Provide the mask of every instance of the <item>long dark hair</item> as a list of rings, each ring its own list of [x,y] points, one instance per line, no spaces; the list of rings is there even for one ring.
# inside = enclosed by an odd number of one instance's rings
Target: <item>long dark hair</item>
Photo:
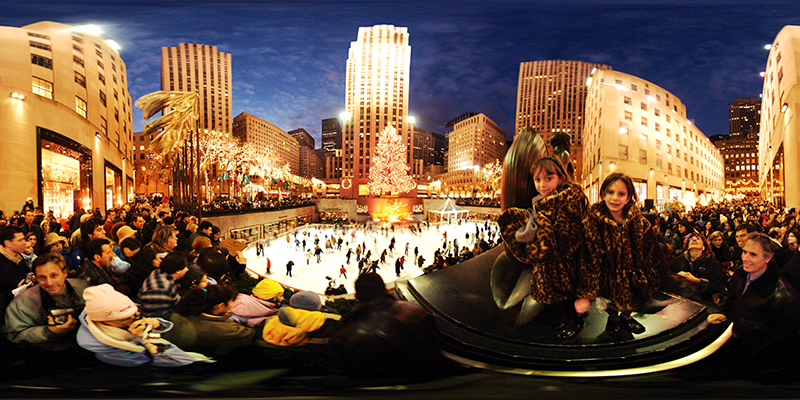
[[[238,295],[238,291],[235,287],[219,285],[210,285],[203,289],[195,288],[189,290],[173,308],[173,311],[183,316],[190,316],[199,315],[203,313],[211,313],[213,307],[219,304],[225,304],[235,299]]]
[[[630,199],[624,208],[624,212],[627,212],[631,206],[636,204],[639,200],[634,186],[632,181],[630,177],[622,173],[618,172],[614,172],[607,176],[604,180],[601,186],[600,190],[600,194],[601,200],[610,185],[617,181],[621,181],[625,185],[629,195]]]

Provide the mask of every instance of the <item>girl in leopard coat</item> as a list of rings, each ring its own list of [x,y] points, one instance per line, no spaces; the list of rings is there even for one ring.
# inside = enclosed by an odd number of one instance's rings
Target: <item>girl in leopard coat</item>
[[[561,317],[554,327],[559,331],[558,336],[565,339],[575,336],[584,324],[574,306],[575,299],[597,294],[586,292],[592,286],[590,281],[582,281],[583,275],[580,271],[584,238],[582,221],[586,215],[588,200],[578,184],[571,181],[558,161],[552,158],[541,158],[532,165],[531,172],[538,195],[532,199],[532,209],[509,208],[502,213],[497,221],[509,256],[532,266],[530,297],[541,304],[557,304],[562,311]]]
[[[629,314],[649,302],[652,292],[657,289],[668,272],[668,268],[655,235],[648,220],[641,215],[636,204],[638,200],[631,178],[621,173],[612,173],[602,183],[600,191],[602,200],[589,207],[588,215],[585,221],[586,245],[588,252],[586,273],[594,277],[598,285],[598,295],[609,300],[606,310],[609,316],[605,331],[611,335],[621,334],[623,328],[633,333],[642,333],[646,328]]]

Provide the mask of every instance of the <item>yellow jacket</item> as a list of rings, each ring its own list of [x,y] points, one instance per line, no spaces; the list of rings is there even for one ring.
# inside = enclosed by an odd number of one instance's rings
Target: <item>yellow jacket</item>
[[[281,309],[278,316],[268,320],[263,329],[262,336],[267,343],[280,346],[299,346],[309,343],[306,333],[320,328],[326,322],[326,314],[319,311],[310,311],[286,306]]]

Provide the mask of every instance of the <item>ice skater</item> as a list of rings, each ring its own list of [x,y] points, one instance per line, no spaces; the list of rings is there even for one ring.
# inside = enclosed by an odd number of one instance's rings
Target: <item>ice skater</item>
[[[286,276],[292,277],[292,267],[294,266],[294,262],[290,260],[290,261],[287,262],[286,267]]]
[[[343,276],[346,280],[347,278],[346,274],[347,270],[343,264],[340,269],[340,272],[339,277],[341,277]]]

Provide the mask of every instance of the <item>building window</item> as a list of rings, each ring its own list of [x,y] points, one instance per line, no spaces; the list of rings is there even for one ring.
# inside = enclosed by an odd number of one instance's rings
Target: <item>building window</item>
[[[646,127],[647,125],[648,127],[648,121],[646,117],[641,117],[641,125]]]
[[[615,79],[615,84],[617,85],[621,85],[623,84],[622,80],[618,79]]]
[[[32,91],[33,93],[49,99],[53,99],[53,84],[45,80],[36,77],[32,77]]]
[[[661,140],[657,139],[655,139],[655,146],[656,150],[661,150]]]
[[[51,46],[48,44],[38,42],[34,41],[29,41],[30,46],[34,48],[43,49],[41,50],[51,51]]]
[[[628,111],[626,111],[625,110],[624,115],[625,120],[632,121],[632,112]]]
[[[86,86],[86,80],[84,75],[76,71],[74,71],[74,77],[75,83],[76,83],[85,88]]]
[[[619,145],[619,158],[622,160],[627,160],[628,158],[628,146],[626,145]]]
[[[647,164],[647,150],[645,149],[640,149],[639,152],[639,162],[643,164]]]
[[[86,101],[76,96],[76,112],[86,119],[87,116],[87,105]]]
[[[81,53],[83,52],[83,48],[77,45],[78,44],[73,44],[73,49]]]
[[[32,64],[38,65],[52,70],[52,59],[34,54],[31,54],[31,60]]]
[[[638,88],[636,84],[631,84],[631,91],[636,92],[638,91]]]
[[[105,106],[107,105],[106,101],[106,97],[105,93],[101,90],[99,93],[100,101],[103,106]]]
[[[107,136],[107,121],[105,117],[103,116],[101,116],[101,129],[103,132],[103,134]]]
[[[657,121],[655,124],[655,131],[659,132],[661,131],[660,126],[660,125]]]
[[[630,105],[632,102],[631,103],[631,98],[629,97],[624,97],[624,104]]]
[[[654,108],[654,115],[656,116],[660,116],[660,110],[658,108]]]
[[[641,102],[641,109],[645,111],[649,110],[648,109],[647,103],[645,102]]]
[[[30,32],[28,32],[28,36],[43,39],[50,40],[50,36],[36,33]]]
[[[105,78],[103,74],[99,74],[98,77],[99,81],[103,83],[104,84],[106,83]]]

